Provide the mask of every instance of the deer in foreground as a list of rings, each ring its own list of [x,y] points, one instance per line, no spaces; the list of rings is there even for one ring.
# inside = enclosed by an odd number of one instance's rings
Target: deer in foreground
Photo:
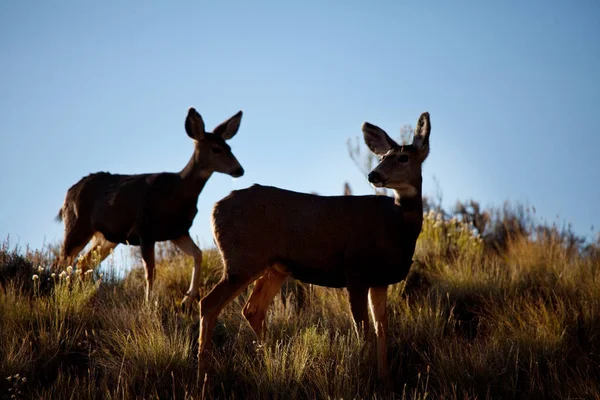
[[[88,175],[72,186],[67,192],[65,200],[57,218],[64,221],[65,229],[59,262],[70,265],[91,239],[92,243],[90,250],[79,260],[78,267],[84,272],[89,267],[93,251],[97,251],[101,262],[119,243],[140,246],[145,269],[146,287],[145,297],[147,301],[153,285],[155,264],[154,247],[156,242],[170,240],[187,255],[194,257],[194,267],[189,290],[183,300],[183,305],[188,305],[199,296],[199,288],[201,277],[202,253],[188,233],[196,214],[198,197],[213,172],[222,172],[238,178],[245,172],[225,141],[231,139],[238,131],[242,116],[242,110],[216,127],[212,133],[206,132],[202,117],[194,108],[190,108],[185,123],[185,129],[189,137],[194,140],[194,152],[188,163],[180,172],[174,173],[167,172],[147,174],[123,175],[101,172]]]
[[[417,239],[421,231],[423,219],[422,184],[421,167],[429,152],[430,119],[428,113],[423,113],[419,118],[412,145],[398,145],[379,127],[366,123],[362,127],[365,142],[371,151],[381,158],[380,162],[367,176],[373,186],[389,188],[394,191],[395,199],[385,196],[321,196],[294,192],[273,187],[255,185],[246,189],[233,192],[214,206],[212,217],[213,234],[224,263],[223,277],[200,302],[199,357],[202,365],[203,354],[210,345],[214,325],[220,310],[256,279],[256,284],[242,312],[258,337],[262,339],[267,308],[288,275],[303,282],[329,287],[346,287],[357,333],[369,331],[368,312],[370,308],[377,340],[378,375],[384,379],[387,374],[387,316],[386,312],[387,286],[404,280],[410,269]]]

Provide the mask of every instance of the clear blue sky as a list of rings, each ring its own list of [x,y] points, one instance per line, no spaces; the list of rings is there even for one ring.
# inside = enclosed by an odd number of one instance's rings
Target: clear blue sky
[[[212,204],[233,190],[259,183],[324,194],[341,194],[343,182],[348,180],[357,195],[372,192],[347,155],[345,141],[360,134],[363,121],[373,122],[397,138],[401,125],[414,124],[422,111],[432,113],[431,154],[424,167],[425,194],[435,194],[434,175],[439,181],[447,207],[459,199],[475,198],[485,205],[500,205],[506,199],[533,204],[542,218],[569,220],[580,234],[590,234],[590,225],[600,226],[600,120],[600,1],[443,1],[432,2],[400,1],[260,1],[94,2],[0,1],[0,239],[10,234],[12,243],[35,247],[62,239],[62,225],[54,221],[68,187],[90,172],[138,173],[181,170],[194,149],[183,128],[188,107],[197,107],[210,129],[242,108],[244,115],[240,131],[229,144],[248,173],[236,181],[226,175],[214,175],[201,195],[192,234],[205,246],[213,244],[208,223]]]

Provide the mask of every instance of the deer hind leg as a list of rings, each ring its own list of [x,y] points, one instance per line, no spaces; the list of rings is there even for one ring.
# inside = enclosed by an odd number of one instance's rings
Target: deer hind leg
[[[153,285],[155,273],[155,263],[154,242],[150,242],[150,243],[142,241],[140,245],[145,271],[146,284],[145,297],[146,302],[150,301],[149,300]]]
[[[58,263],[58,267],[68,265],[72,267],[77,256],[91,239],[94,233],[93,229],[87,224],[83,223],[74,216],[65,216],[65,229],[64,238]]]
[[[189,289],[182,301],[182,306],[186,307],[191,306],[191,304],[199,295],[199,289],[201,281],[202,271],[201,272],[202,260],[202,252],[189,235],[189,233],[177,239],[171,241],[187,255],[194,258],[194,266]]]
[[[377,341],[377,353],[378,373],[379,379],[384,379],[388,376],[387,353],[387,341],[388,331],[387,308],[386,302],[387,300],[387,286],[382,287],[373,287],[369,289],[369,306],[372,318],[374,324]]]
[[[264,322],[267,310],[271,302],[275,296],[280,290],[285,280],[290,274],[271,268],[263,276],[257,280],[254,288],[242,312],[244,316],[248,321],[259,339],[264,340],[264,330],[265,326]]]
[[[98,265],[105,259],[118,244],[110,241],[106,240],[103,234],[97,231],[93,236],[90,248],[78,263],[78,266],[81,270],[83,274],[89,269],[93,261],[96,261]],[[95,260],[92,259],[94,255],[98,258]]]
[[[225,272],[222,278],[208,294],[200,300],[200,321],[199,344],[198,354],[200,361],[206,349],[210,346],[215,323],[218,315],[224,307],[244,290],[250,283],[256,279],[256,275],[236,275]]]

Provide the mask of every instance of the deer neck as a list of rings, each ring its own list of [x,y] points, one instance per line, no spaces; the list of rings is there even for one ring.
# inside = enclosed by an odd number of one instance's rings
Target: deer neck
[[[395,199],[395,204],[400,207],[402,211],[403,219],[410,229],[410,232],[414,234],[416,239],[420,233],[423,221],[423,204],[421,187],[418,187],[415,194],[411,194],[410,196],[402,196],[394,189]]]
[[[193,155],[189,161],[179,174],[182,180],[183,186],[183,190],[185,197],[192,198],[197,198],[209,179],[213,172],[213,171],[202,167],[196,160],[195,155]]]

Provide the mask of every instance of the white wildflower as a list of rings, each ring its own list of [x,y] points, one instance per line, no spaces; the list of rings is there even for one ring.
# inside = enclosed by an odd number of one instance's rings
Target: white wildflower
[[[43,272],[44,268],[40,265],[39,264],[38,269],[39,274],[41,274]]]
[[[56,277],[56,273],[52,273],[51,276],[53,279]]]
[[[37,281],[39,278],[40,277],[36,274],[35,273],[32,277],[33,282],[34,281]]]
[[[68,274],[70,275],[72,273],[73,269],[73,268],[72,266],[68,266],[67,269],[66,268]]]
[[[59,278],[61,278],[61,279],[65,277],[67,274],[65,271],[63,271],[59,274]]]

